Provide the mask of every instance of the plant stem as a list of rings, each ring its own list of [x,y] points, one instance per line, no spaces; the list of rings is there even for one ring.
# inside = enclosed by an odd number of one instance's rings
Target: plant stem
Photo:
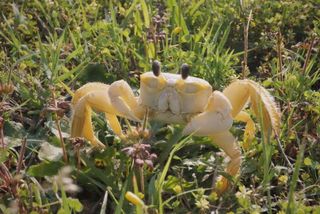
[[[282,146],[279,138],[278,135],[275,135],[275,138],[278,144],[278,148],[279,147],[281,152],[285,159],[287,163],[290,168],[290,170],[293,170],[293,167],[286,154],[285,153],[285,152]]]
[[[314,45],[315,36],[314,38],[314,35],[311,39],[311,42],[308,49],[306,58],[303,66],[302,73],[305,74],[310,58],[312,49]]]
[[[4,135],[3,126],[4,128],[4,120],[0,115],[0,143],[2,147],[3,150],[5,148]]]
[[[26,148],[26,142],[27,142],[26,138],[23,138],[21,148],[19,153],[19,157],[16,171],[16,174],[19,174],[20,170],[21,170],[22,166],[23,159]]]
[[[106,212],[107,203],[108,199],[108,190],[106,190],[105,193],[103,201],[101,208],[100,214],[105,214]]]
[[[292,179],[290,183],[290,187],[288,197],[288,204],[286,212],[287,214],[291,213],[295,213],[295,207],[294,196],[294,192],[296,188],[297,182],[299,178],[299,173],[301,166],[302,161],[304,156],[304,152],[306,144],[306,135],[308,131],[308,126],[306,125],[305,127],[304,136],[302,140],[302,144],[299,147],[299,152],[297,157],[293,174]]]
[[[242,76],[244,80],[246,77],[247,72],[248,68],[248,37],[250,22],[252,18],[252,11],[251,9],[248,17],[247,22],[248,23],[244,24],[244,56],[243,63]]]
[[[283,65],[282,67],[282,36],[280,30],[279,30],[277,34],[277,47],[278,63],[278,68],[279,80],[281,81],[283,80],[282,69]]]
[[[145,115],[144,114],[143,128],[142,130],[144,131],[146,128],[148,118],[149,110],[150,109],[146,108]]]
[[[130,132],[132,132],[133,131],[129,121],[127,118],[124,118],[124,120],[126,124],[127,125]]]
[[[80,151],[80,148],[76,148],[77,163],[77,170],[79,171],[81,167]]]
[[[61,127],[59,122],[58,115],[55,113],[54,112],[55,116],[55,121],[59,135],[61,147],[62,147],[64,162],[67,163],[68,163],[68,159],[66,150],[64,140],[62,134]],[[54,108],[57,108],[57,106],[55,94],[54,88],[52,87],[51,93],[52,91],[52,96],[54,104]]]
[[[140,185],[141,191],[144,195],[145,192],[144,181],[144,172],[143,165],[142,167],[138,167],[140,179]]]

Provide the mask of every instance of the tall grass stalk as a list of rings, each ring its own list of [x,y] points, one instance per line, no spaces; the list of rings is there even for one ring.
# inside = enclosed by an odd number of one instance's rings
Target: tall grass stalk
[[[283,62],[282,57],[282,37],[280,29],[277,34],[277,47],[278,63],[278,77],[281,82],[283,79],[282,69],[283,65],[282,60]]]
[[[139,191],[138,184],[135,173],[133,173],[132,180],[134,192],[134,194],[138,196],[139,195]],[[138,205],[135,206],[136,210],[136,214],[143,214],[143,210],[142,206]],[[139,175],[143,177],[143,173],[142,175]],[[139,168],[141,168],[140,166]]]
[[[259,109],[259,116],[260,120],[259,121],[261,128],[261,136],[263,148],[263,183],[262,181],[264,191],[267,192],[268,212],[270,214],[272,214],[271,196],[270,187],[270,181],[273,175],[271,169],[272,148],[270,141],[271,134],[271,130],[268,129],[266,134],[265,132],[265,128],[263,112],[262,107],[263,104],[261,100],[259,103],[258,111]]]
[[[68,162],[68,158],[66,149],[64,141],[62,134],[61,126],[60,123],[57,113],[54,113],[55,117],[55,121],[59,135],[60,143],[62,149],[64,162],[67,164]],[[55,91],[53,87],[52,87],[51,91],[52,95],[53,103],[54,101],[54,108],[57,108],[57,104],[55,95]]]
[[[242,75],[243,79],[245,79],[248,72],[248,40],[249,30],[250,22],[252,18],[252,10],[250,10],[247,20],[247,23],[244,24],[244,55],[243,64]]]
[[[312,36],[311,41],[309,45],[308,52],[307,50],[307,55],[305,59],[302,71],[303,74],[305,74],[310,60],[312,50],[315,42],[313,41],[315,41],[315,37],[313,37]]]
[[[159,211],[159,214],[163,214],[164,212],[164,206],[166,204],[162,202],[162,192],[165,179],[166,175],[167,175],[171,162],[174,155],[177,151],[184,147],[191,137],[191,135],[190,135],[184,139],[177,144],[175,144],[170,154],[163,170],[162,173],[161,173],[156,185],[156,188],[158,192]]]
[[[296,209],[294,197],[294,193],[296,189],[299,173],[304,155],[305,148],[306,144],[306,137],[304,136],[302,140],[302,144],[299,147],[299,152],[297,157],[293,174],[292,179],[290,183],[290,187],[288,197],[288,204],[286,212],[288,214],[296,213],[295,209]],[[308,127],[306,123],[304,135],[305,134],[308,132]],[[298,138],[297,140],[299,141]]]
[[[114,200],[117,204],[116,209],[114,213],[117,214],[124,213],[123,209],[122,209],[124,204],[125,194],[128,190],[128,184],[131,179],[132,181],[133,171],[134,170],[131,170],[127,178],[122,187],[121,193],[119,201],[116,200],[116,198],[113,194],[112,191],[108,189],[109,193],[112,193],[112,194],[110,194],[113,198]]]
[[[103,201],[101,208],[100,214],[105,214],[106,212],[107,203],[108,199],[108,190],[106,190],[105,193]]]

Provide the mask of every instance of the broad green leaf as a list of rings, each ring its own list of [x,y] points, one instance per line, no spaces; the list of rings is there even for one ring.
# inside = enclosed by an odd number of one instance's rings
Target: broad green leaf
[[[42,143],[40,149],[38,153],[38,158],[41,160],[55,161],[59,161],[62,158],[63,154],[62,149],[58,147],[54,146],[47,142],[43,142],[45,143]]]
[[[83,210],[83,206],[79,200],[78,199],[70,198],[71,197],[67,198],[67,202],[70,208],[77,212],[81,212]]]
[[[35,165],[33,165],[28,169],[27,174],[30,176],[38,177],[51,176],[56,175],[61,167],[64,165],[62,162],[49,162],[45,161]]]
[[[62,208],[62,207],[58,210],[57,214],[70,214],[66,211]]]
[[[20,138],[22,138],[27,135],[27,133],[22,123],[17,122],[13,121],[6,121],[4,125],[4,132],[6,136],[14,137],[15,139]],[[20,142],[21,144],[21,139]]]
[[[8,157],[9,153],[7,149],[2,149],[1,147],[0,152],[0,163],[2,163],[6,161]]]
[[[53,121],[49,121],[44,124],[50,129],[50,131],[58,138],[60,138],[60,135],[55,122]],[[67,138],[71,136],[70,135],[68,131],[68,124],[64,123],[60,123],[61,127],[62,131],[61,129],[61,134],[63,138]]]

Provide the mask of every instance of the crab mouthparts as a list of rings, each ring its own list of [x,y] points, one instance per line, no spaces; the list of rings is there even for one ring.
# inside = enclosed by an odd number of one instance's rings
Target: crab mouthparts
[[[162,112],[170,111],[171,112],[174,114],[180,114],[180,101],[179,96],[177,92],[174,88],[170,87],[168,87],[160,94],[158,102],[158,110]]]

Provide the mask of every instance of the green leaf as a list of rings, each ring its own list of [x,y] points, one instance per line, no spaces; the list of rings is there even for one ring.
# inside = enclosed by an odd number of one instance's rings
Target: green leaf
[[[130,7],[126,12],[125,17],[126,17],[130,14],[131,14],[134,9],[136,6],[138,2],[138,0],[134,0]]]
[[[186,145],[186,143],[188,143],[191,137],[191,135],[189,135],[189,136],[183,139],[178,143],[174,145],[172,150],[171,151],[166,163],[162,171],[157,180],[158,181],[156,184],[156,188],[158,192],[159,209],[159,213],[164,213],[163,211],[164,207],[164,203],[162,201],[161,192],[163,191],[163,187],[165,179],[169,170],[170,165],[172,160],[175,153]],[[177,133],[180,137],[180,138],[182,137],[182,133],[181,131]]]
[[[205,0],[201,0],[199,1],[194,5],[193,3],[192,8],[190,12],[190,15],[193,16],[194,14],[199,8],[204,2],[205,4]]]
[[[60,138],[60,134],[58,130],[55,122],[51,120],[52,121],[49,121],[45,123],[46,127],[48,127],[53,134],[58,138]],[[69,138],[70,136],[71,135],[67,132],[69,131],[67,126],[69,125],[65,123],[61,123],[61,134],[63,138]]]
[[[54,146],[47,142],[45,142],[41,144],[41,147],[38,153],[38,157],[40,160],[57,161],[61,159],[63,155],[62,149],[58,147]]]
[[[2,163],[6,161],[8,157],[9,153],[7,149],[0,149],[0,163]]]
[[[195,35],[194,34],[194,38],[195,42],[199,42],[200,39],[203,38],[206,33],[206,31],[210,23],[212,22],[210,18],[209,18],[206,23],[200,31]]]
[[[50,162],[44,161],[46,162],[42,162],[39,164],[31,166],[27,172],[28,175],[36,177],[52,176],[57,174],[59,169],[64,165],[62,162]]]
[[[125,201],[124,202],[125,194],[128,190],[128,182],[131,181],[132,177],[133,170],[131,170],[130,173],[125,182],[122,189],[120,198],[118,203],[116,207],[115,214],[120,214]]]
[[[78,199],[70,198],[71,197],[67,198],[67,202],[70,208],[77,212],[81,212],[83,210],[83,206],[79,200]]]
[[[140,0],[141,5],[144,18],[145,27],[148,28],[149,28],[150,25],[150,21],[148,9],[146,2],[144,0]]]
[[[312,164],[312,159],[311,161],[310,157],[306,157],[304,160],[304,165],[309,166],[313,165]]]
[[[10,121],[6,121],[4,125],[4,131],[6,134],[6,136],[8,136],[16,138],[23,138],[27,133],[23,126],[23,124],[18,122]],[[21,141],[20,142],[21,144]]]
[[[61,75],[56,79],[58,81],[56,82],[61,81],[61,82],[67,79],[72,77],[73,74],[76,74],[77,77],[83,70],[84,72],[84,69],[88,64],[90,60],[88,59],[87,59],[85,60],[77,66],[75,67],[67,73],[65,73]]]
[[[57,213],[58,214],[70,214],[62,208],[61,207]]]
[[[66,61],[66,63],[71,61],[71,59],[72,59],[79,55],[83,53],[84,50],[83,49],[80,45],[78,48],[68,55],[68,56],[65,61]]]

